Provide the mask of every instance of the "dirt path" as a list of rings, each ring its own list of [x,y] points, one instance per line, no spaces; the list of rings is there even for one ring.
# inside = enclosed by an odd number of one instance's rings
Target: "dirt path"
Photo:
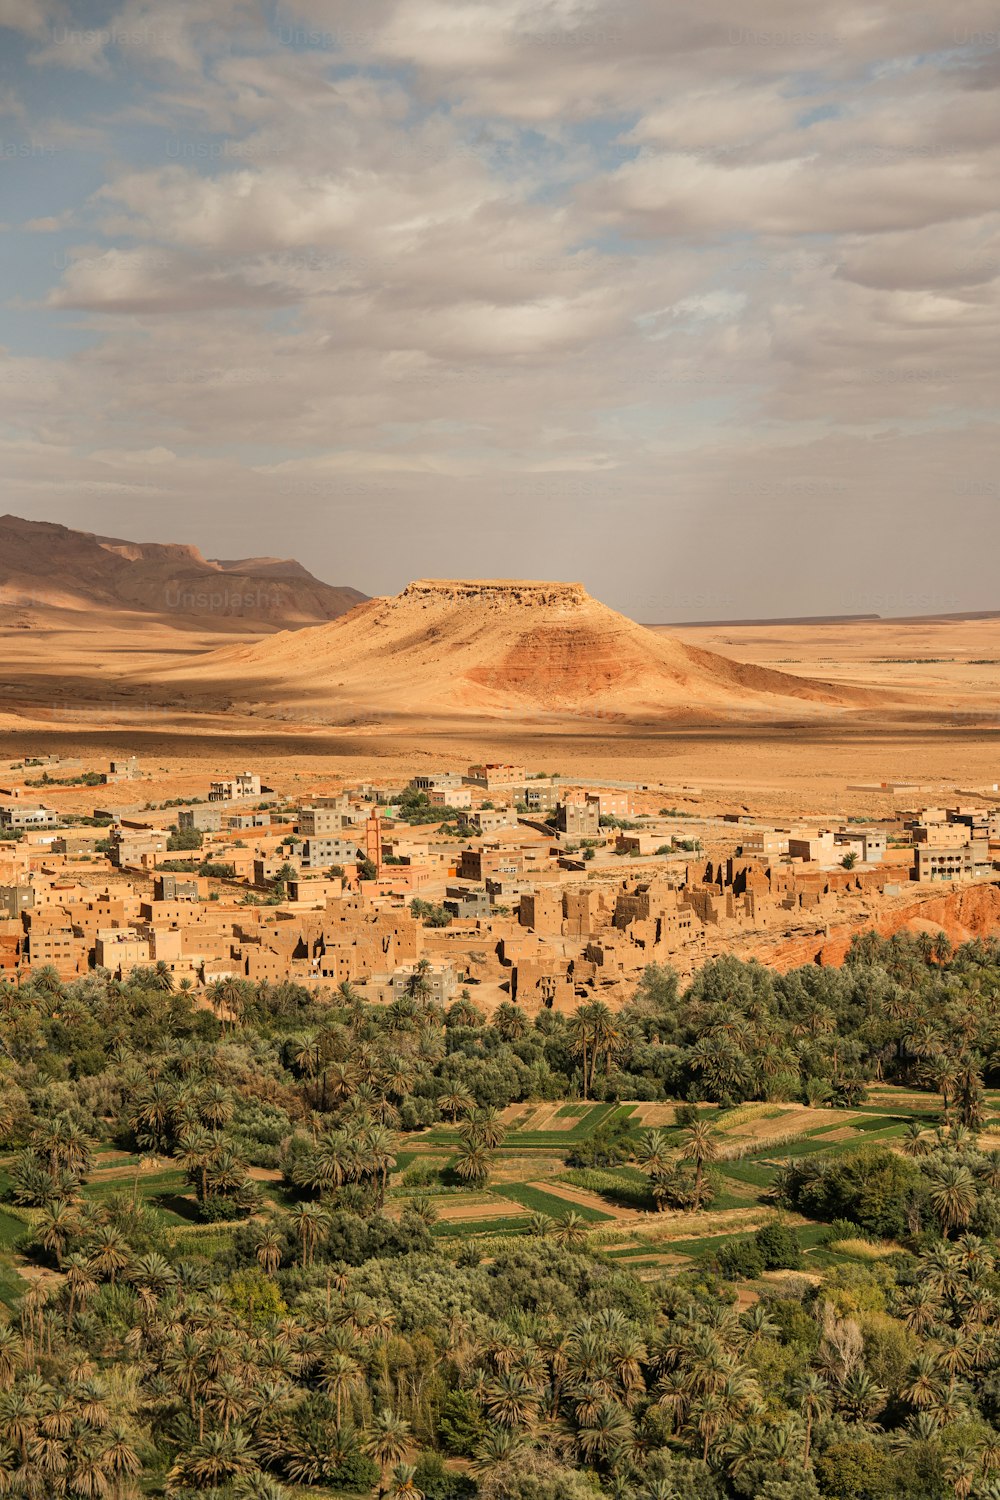
[[[652,1213],[641,1210],[627,1209],[609,1202],[596,1193],[567,1184],[550,1180],[539,1180],[528,1183],[530,1187],[566,1201],[568,1205],[576,1205],[599,1211],[609,1219],[621,1223],[631,1223],[644,1222],[654,1217]]]
[[[439,1220],[446,1222],[459,1222],[493,1218],[504,1219],[526,1217],[530,1211],[509,1200],[492,1200],[487,1202],[475,1204],[467,1204],[461,1203],[439,1208]]]

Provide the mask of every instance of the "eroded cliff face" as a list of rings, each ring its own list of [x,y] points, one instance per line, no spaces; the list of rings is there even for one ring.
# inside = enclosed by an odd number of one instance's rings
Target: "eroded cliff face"
[[[781,972],[813,963],[825,966],[840,966],[845,961],[853,936],[871,929],[887,939],[898,932],[944,931],[955,946],[978,937],[985,938],[1000,936],[1000,881],[954,889],[944,894],[927,892],[866,921],[831,925],[829,932],[786,939],[772,944],[762,943],[754,949],[753,956]]]
[[[187,617],[208,622],[228,619],[295,626],[337,619],[366,597],[357,590],[326,585],[296,564],[269,564],[256,573],[251,559],[235,570],[205,559],[197,547],[183,543],[139,543],[75,531],[65,526],[0,515],[0,606],[47,607],[89,612],[95,605],[105,609],[149,613],[173,623]]]
[[[458,606],[502,610],[519,610],[530,608],[580,609],[593,602],[582,584],[523,580],[441,580],[423,579],[412,582],[402,592],[398,599],[435,604],[449,602]]]

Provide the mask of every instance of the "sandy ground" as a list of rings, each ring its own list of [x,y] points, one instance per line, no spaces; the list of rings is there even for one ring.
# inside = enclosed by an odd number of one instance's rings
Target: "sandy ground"
[[[557,723],[511,715],[482,721],[409,715],[333,728],[327,723],[266,721],[203,699],[195,711],[154,697],[147,682],[163,666],[218,645],[218,636],[165,622],[96,616],[54,619],[49,629],[18,630],[0,613],[0,764],[26,754],[58,753],[100,768],[109,757],[135,753],[155,779],[144,798],[203,794],[209,777],[253,765],[271,785],[290,793],[329,789],[368,778],[402,781],[418,771],[488,758],[513,760],[535,769],[649,785],[671,803],[707,811],[741,808],[760,816],[894,816],[903,805],[1000,780],[1000,621],[880,626],[745,627],[680,632],[685,641],[752,663],[886,691],[886,705],[822,717],[688,726],[671,721],[619,723],[596,717]],[[916,781],[932,789],[903,799],[878,790],[852,790],[851,782]],[[89,809],[95,800],[92,788],[53,793],[70,809]],[[140,788],[109,787],[101,800],[122,805],[138,799]],[[901,709],[887,700],[917,688],[922,707]]]

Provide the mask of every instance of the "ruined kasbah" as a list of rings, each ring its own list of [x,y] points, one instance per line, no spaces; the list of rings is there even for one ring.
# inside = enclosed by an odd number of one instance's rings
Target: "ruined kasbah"
[[[418,995],[446,1005],[466,992],[487,1010],[511,1000],[531,1015],[544,1007],[567,1010],[596,995],[614,1005],[631,994],[643,970],[656,963],[688,976],[713,955],[731,951],[785,969],[805,963],[842,963],[854,935],[865,930],[945,933],[959,941],[994,930],[1000,916],[1000,789],[879,784],[868,789],[892,805],[887,818],[764,823],[691,786],[580,782],[509,764],[488,763],[416,775],[403,785],[344,785],[333,775],[303,794],[265,785],[253,770],[228,771],[185,800],[157,801],[157,777],[131,756],[101,769],[30,755],[0,774],[0,977],[13,982],[44,969],[65,981],[98,970],[117,978],[152,969],[163,986],[195,991],[219,1007],[234,982],[276,985],[289,982],[332,993],[346,986],[368,1001],[404,1001]],[[80,789],[93,799],[80,811]]]

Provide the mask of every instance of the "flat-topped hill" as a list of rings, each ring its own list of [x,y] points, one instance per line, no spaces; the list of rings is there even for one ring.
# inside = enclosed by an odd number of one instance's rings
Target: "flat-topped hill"
[[[690,719],[740,715],[786,716],[861,705],[865,696],[844,688],[740,663],[653,632],[594,600],[579,582],[464,580],[416,580],[395,597],[370,599],[333,623],[210,653],[164,675],[185,692],[219,694],[262,715],[342,722],[357,716],[385,720],[429,714],[521,718],[587,716]]]

